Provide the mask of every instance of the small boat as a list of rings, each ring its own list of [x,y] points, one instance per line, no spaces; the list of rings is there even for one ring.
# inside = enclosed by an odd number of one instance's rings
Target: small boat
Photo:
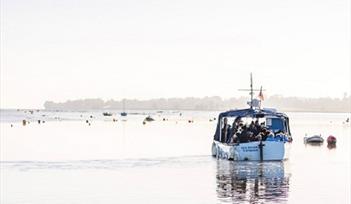
[[[127,112],[125,112],[125,100],[124,98],[122,104],[123,102],[123,112],[120,113],[121,116],[127,116]]]
[[[103,116],[111,116],[114,115],[110,112],[103,112]]]
[[[335,137],[331,135],[329,137],[328,135],[327,141],[328,145],[336,144],[336,137]]]
[[[322,135],[316,135],[308,137],[306,135],[304,138],[304,142],[307,143],[315,143],[313,144],[319,143],[323,143],[324,141],[324,139],[320,136]]]
[[[350,125],[350,118],[347,118],[346,120],[341,123],[344,125]]]
[[[143,120],[149,122],[155,121],[154,120],[151,116],[148,116]]]

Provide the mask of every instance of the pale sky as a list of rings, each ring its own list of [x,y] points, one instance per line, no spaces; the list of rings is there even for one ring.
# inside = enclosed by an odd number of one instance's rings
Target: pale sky
[[[115,99],[127,98],[146,99],[152,98],[220,96],[224,98],[235,97],[247,94],[238,91],[239,88],[247,88],[249,84],[249,73],[253,71],[256,87],[261,85],[267,90],[266,95],[280,94],[286,96],[319,97],[342,97],[345,92],[350,94],[350,0],[225,0],[221,1],[207,0],[146,1],[138,0],[80,0],[1,0],[1,108],[42,108],[46,99],[60,102],[70,99],[92,98]]]

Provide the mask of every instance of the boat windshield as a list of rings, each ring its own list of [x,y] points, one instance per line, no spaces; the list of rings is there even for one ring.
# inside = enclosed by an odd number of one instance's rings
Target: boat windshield
[[[280,131],[284,132],[288,132],[287,128],[287,124],[285,120],[282,118],[266,118],[266,127],[271,130],[275,132],[279,132]]]

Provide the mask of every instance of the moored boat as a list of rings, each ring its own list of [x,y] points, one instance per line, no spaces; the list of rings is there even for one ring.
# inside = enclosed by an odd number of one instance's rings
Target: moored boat
[[[314,135],[309,137],[305,136],[304,138],[304,142],[307,143],[315,143],[313,144],[323,143],[324,141],[324,140],[321,135]]]
[[[112,116],[113,114],[109,112],[103,112],[103,116]]]
[[[155,118],[154,120],[151,116],[147,116],[144,120],[144,121],[151,122],[155,120]]]
[[[120,115],[124,117],[128,115],[126,111],[125,110],[125,100],[124,98],[122,102],[123,108],[123,112],[120,113]]]

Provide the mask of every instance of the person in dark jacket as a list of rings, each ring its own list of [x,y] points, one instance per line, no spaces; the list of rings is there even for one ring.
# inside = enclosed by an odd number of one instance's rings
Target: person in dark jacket
[[[219,142],[227,142],[228,137],[229,139],[230,125],[228,123],[228,119],[226,118],[224,118],[224,123],[223,127],[221,131],[221,141]]]
[[[244,125],[242,128],[243,128],[241,132],[238,136],[239,142],[241,143],[245,143],[250,141],[250,137],[249,139],[250,134],[252,134],[252,132],[250,132],[248,128]]]

